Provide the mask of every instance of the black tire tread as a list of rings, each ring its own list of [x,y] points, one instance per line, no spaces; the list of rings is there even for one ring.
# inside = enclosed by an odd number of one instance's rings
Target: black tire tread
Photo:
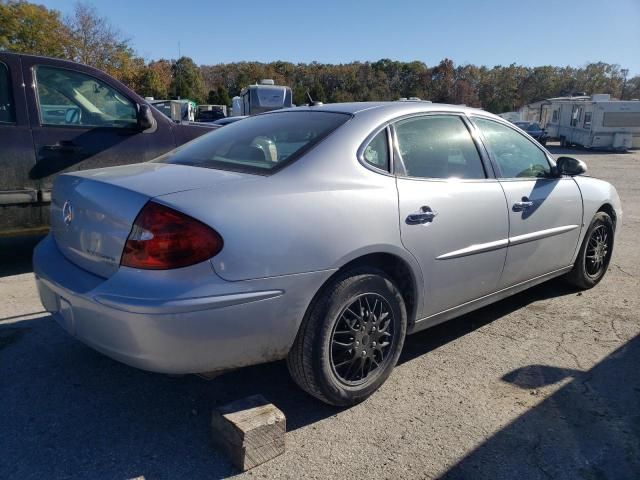
[[[574,286],[584,290],[592,288],[599,283],[604,276],[604,274],[595,282],[585,276],[583,263],[584,252],[587,246],[590,236],[595,224],[598,222],[602,222],[610,227],[612,239],[610,248],[612,253],[614,242],[614,232],[612,219],[606,212],[600,211],[595,214],[595,215],[590,224],[586,233],[574,264],[572,270],[565,275],[565,281]]]
[[[320,382],[314,369],[312,355],[316,333],[319,329],[322,322],[324,322],[325,306],[335,297],[339,297],[344,289],[348,288],[353,281],[368,275],[377,275],[394,286],[402,310],[406,319],[406,311],[404,305],[404,300],[392,281],[383,271],[374,268],[358,267],[340,274],[325,285],[312,301],[307,311],[300,327],[296,338],[287,358],[287,364],[290,374],[294,381],[302,390],[324,402],[335,405],[346,405],[346,403],[338,403],[329,398],[318,386]]]

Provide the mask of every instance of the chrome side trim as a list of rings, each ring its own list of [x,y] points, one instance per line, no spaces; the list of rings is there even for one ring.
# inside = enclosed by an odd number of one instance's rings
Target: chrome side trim
[[[490,251],[500,249],[509,245],[509,239],[502,239],[494,241],[480,244],[475,244],[461,249],[446,253],[437,257],[436,260],[440,260],[463,257],[466,256]]]
[[[523,291],[531,287],[561,275],[571,270],[573,265],[565,267],[534,278],[478,298],[421,319],[417,320],[409,328],[408,333],[411,334],[439,324],[465,314]]]
[[[579,227],[579,225],[568,225],[564,226],[551,228],[509,238],[509,245],[515,245],[524,243],[532,241],[557,235],[568,232],[575,229]]]
[[[443,260],[462,257],[495,250],[514,245],[521,244],[561,234],[579,228],[579,225],[565,225],[567,226],[556,227],[549,229],[542,230],[508,238],[480,244],[476,244],[457,250],[445,253],[435,258],[437,260]]]
[[[119,310],[132,313],[157,314],[166,314],[190,312],[213,309],[242,304],[279,297],[285,292],[281,290],[274,290],[270,291],[262,291],[182,299],[167,300],[155,299],[145,299],[125,297],[110,295],[98,295],[94,297],[94,300],[103,305]]]

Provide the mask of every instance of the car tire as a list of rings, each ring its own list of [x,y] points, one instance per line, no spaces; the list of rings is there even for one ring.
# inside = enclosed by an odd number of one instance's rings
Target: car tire
[[[569,283],[581,289],[590,289],[599,283],[602,279],[607,271],[613,250],[614,240],[614,228],[612,219],[606,212],[598,212],[594,217],[588,229],[583,241],[572,270],[565,277]]]
[[[366,399],[384,383],[397,363],[403,345],[407,327],[407,317],[405,305],[402,295],[391,279],[383,271],[359,268],[339,275],[323,288],[312,302],[304,318],[293,346],[288,355],[287,364],[292,377],[299,387],[313,396],[329,404],[340,406],[354,405]]]

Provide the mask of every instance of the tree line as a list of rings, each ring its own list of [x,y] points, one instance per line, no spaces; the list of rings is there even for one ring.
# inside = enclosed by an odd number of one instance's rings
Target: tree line
[[[115,28],[90,5],[78,3],[72,14],[64,17],[58,11],[22,0],[0,0],[0,49],[69,59],[99,68],[120,80],[141,95],[159,99],[188,98],[199,103],[230,104],[233,96],[238,95],[243,87],[268,77],[280,85],[292,87],[294,104],[308,103],[308,94],[316,101],[329,102],[395,100],[402,97],[417,97],[443,103],[464,104],[497,113],[515,110],[523,105],[551,97],[576,94],[608,93],[617,98],[640,98],[640,76],[626,79],[625,71],[618,65],[601,62],[592,63],[579,67],[500,65],[495,66],[455,65],[451,59],[445,59],[432,67],[420,61],[406,62],[383,59],[373,62],[355,62],[340,64],[273,62],[240,62],[212,65],[196,65],[190,57],[147,61],[136,54],[130,40]]]

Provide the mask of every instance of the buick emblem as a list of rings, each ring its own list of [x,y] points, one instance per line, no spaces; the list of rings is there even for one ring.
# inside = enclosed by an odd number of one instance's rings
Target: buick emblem
[[[73,215],[74,217],[72,205],[70,201],[66,201],[63,206],[62,213],[63,221],[66,226],[70,225],[73,220]]]

